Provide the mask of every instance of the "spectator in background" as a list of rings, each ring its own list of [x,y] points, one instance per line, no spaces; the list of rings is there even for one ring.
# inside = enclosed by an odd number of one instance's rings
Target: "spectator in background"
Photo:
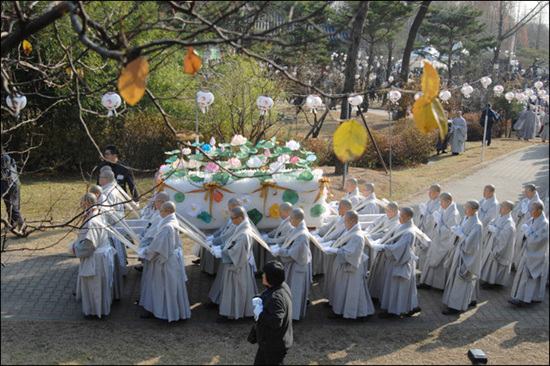
[[[102,163],[99,167],[100,169],[106,165],[110,166],[115,176],[115,178],[119,186],[127,193],[127,186],[130,191],[130,195],[138,206],[139,198],[137,189],[135,185],[132,171],[127,164],[123,162],[118,159],[119,151],[116,146],[111,144],[106,147],[104,154],[106,161]],[[99,177],[97,182],[99,185]]]
[[[436,145],[437,155],[441,155],[439,154],[442,153],[444,154],[448,152],[444,151],[448,148],[448,144],[449,140],[452,136],[450,132],[452,124],[452,122],[448,116],[448,112],[446,110],[445,112],[447,119],[448,127],[448,131],[443,140],[441,138],[441,134],[438,134],[438,141]]]
[[[5,204],[9,223],[15,233],[20,234],[24,233],[26,226],[20,212],[20,184],[18,176],[16,161],[8,155],[2,146],[1,151],[1,194]]]
[[[500,118],[500,117],[497,112],[496,112],[492,109],[492,105],[488,102],[485,109],[483,109],[481,117],[479,121],[482,127],[485,127],[485,123],[487,119],[487,123],[486,140],[487,146],[491,145],[492,132],[494,123]]]
[[[467,137],[467,125],[465,120],[462,116],[462,112],[457,110],[457,116],[452,122],[451,133],[452,131],[451,148],[452,155],[457,155],[465,152],[465,144]]]

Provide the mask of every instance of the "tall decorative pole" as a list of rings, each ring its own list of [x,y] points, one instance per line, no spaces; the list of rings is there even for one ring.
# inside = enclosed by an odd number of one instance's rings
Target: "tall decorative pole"
[[[396,90],[390,90],[388,94],[388,98],[389,100],[388,105],[389,127],[389,169],[390,185],[389,196],[391,199],[392,193],[392,150],[391,129],[391,122],[392,118],[391,113],[391,107],[392,103],[398,104],[397,102],[401,97],[401,93]]]
[[[488,94],[487,92],[487,97],[485,115],[483,140],[481,162],[485,161],[484,160],[484,152],[486,143],[487,127],[488,123],[489,105],[489,101]],[[492,82],[490,78],[486,76],[481,79],[481,83],[486,90],[487,88]]]

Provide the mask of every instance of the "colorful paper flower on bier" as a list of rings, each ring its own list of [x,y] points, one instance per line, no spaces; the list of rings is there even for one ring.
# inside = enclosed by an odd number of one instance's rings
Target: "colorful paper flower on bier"
[[[286,143],[286,147],[290,148],[293,151],[295,151],[299,149],[300,148],[300,144],[297,142],[293,140],[291,140]]]
[[[213,148],[215,146],[216,142],[215,138],[213,137],[212,136],[210,140],[210,144]]]
[[[175,169],[183,169],[187,167],[187,165],[186,161],[182,159],[178,159],[172,163],[172,167]]]
[[[283,155],[280,155],[277,159],[278,162],[282,164],[283,164],[289,161],[290,160],[290,156],[286,154],[281,154]]]
[[[188,207],[187,213],[189,216],[196,217],[202,210],[202,209],[201,205],[194,203],[192,203],[189,208]]]
[[[269,172],[272,173],[276,172],[284,168],[284,164],[283,164],[279,162],[274,162],[270,164],[269,168]]]
[[[241,196],[240,199],[242,203],[242,206],[246,209],[251,204],[252,200],[251,196],[247,195],[243,195],[245,196]]]
[[[270,148],[266,148],[264,154],[264,155],[267,159],[271,154],[270,150],[268,149]]]
[[[206,152],[210,152],[212,150],[212,146],[208,144],[204,144],[202,147],[202,150]]]
[[[207,164],[205,168],[205,171],[209,172],[214,173],[219,171],[219,166],[213,162],[211,162]]]
[[[293,156],[290,160],[290,163],[295,164],[299,161],[299,158],[297,156]]]
[[[242,166],[242,165],[241,161],[237,158],[229,158],[227,162],[227,166],[231,168],[237,168]]]
[[[310,156],[309,154],[306,158],[307,161],[312,162],[317,160],[317,159],[316,155],[312,154]]]
[[[232,146],[237,146],[244,145],[247,141],[247,139],[241,135],[235,135],[232,140],[231,143]]]
[[[168,173],[171,169],[170,165],[168,164],[163,164],[165,165],[161,165],[160,169],[159,167],[159,172],[160,174],[164,174]]]
[[[258,157],[254,156],[250,158],[249,158],[246,164],[250,168],[257,168],[261,166],[262,166],[262,162]]]
[[[188,155],[192,153],[190,152],[192,152],[190,148],[184,148],[182,151],[182,152],[184,155]]]
[[[188,167],[189,169],[193,169],[197,168],[201,166],[201,163],[199,161],[192,159],[190,159],[188,163]]]

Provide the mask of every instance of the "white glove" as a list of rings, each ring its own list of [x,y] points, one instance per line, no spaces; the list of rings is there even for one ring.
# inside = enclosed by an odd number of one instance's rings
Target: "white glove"
[[[212,247],[213,245],[213,241],[208,239],[204,242],[209,246]]]
[[[527,235],[529,235],[534,232],[533,231],[527,224],[524,224],[521,226],[521,230]]]
[[[261,235],[265,242],[266,241],[267,241],[269,237],[266,233],[265,233]]]
[[[441,213],[438,211],[436,211],[432,214],[436,222],[440,222],[439,221],[442,217]]]
[[[522,208],[521,210],[523,214],[525,214],[529,212],[529,206],[527,202],[523,202],[522,204]]]
[[[277,256],[280,250],[280,247],[277,245],[271,245],[270,248],[270,250],[273,256]]]
[[[255,297],[252,299],[252,303],[255,308],[258,305],[262,305],[262,299],[259,297]]]
[[[488,228],[489,231],[493,233],[497,232],[498,228],[497,226],[493,225],[489,225]]]
[[[254,311],[254,316],[256,321],[258,320],[260,315],[263,311],[263,306],[261,303],[257,305],[254,308],[253,313]]]
[[[465,233],[464,233],[462,229],[458,229],[457,236],[458,236],[462,239],[465,239],[467,237]]]
[[[333,254],[337,254],[338,250],[338,248],[336,248],[328,247],[324,249],[324,252],[327,253]]]
[[[450,231],[457,236],[458,236],[459,228],[458,226],[454,226],[450,228]]]
[[[419,208],[422,214],[425,215],[426,215],[427,211],[427,206],[423,203],[422,202],[419,206]]]
[[[205,239],[207,241],[213,241],[214,238],[213,235],[207,235]]]
[[[222,256],[221,252],[222,252],[221,248],[219,247],[214,247],[213,250],[213,255],[217,258],[221,258]]]
[[[383,250],[385,246],[384,244],[374,243],[375,244],[371,244],[373,250],[375,250],[377,252]]]
[[[321,244],[322,246],[327,248],[331,247],[334,242],[335,241],[325,241],[327,242],[322,242]]]

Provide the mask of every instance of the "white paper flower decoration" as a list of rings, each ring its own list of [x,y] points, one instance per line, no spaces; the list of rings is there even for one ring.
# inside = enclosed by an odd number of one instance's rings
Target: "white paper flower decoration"
[[[237,135],[235,135],[232,140],[231,143],[232,146],[238,146],[246,144],[247,140],[246,138],[239,134]]]
[[[299,149],[300,148],[300,144],[297,142],[293,140],[291,140],[286,143],[286,147],[290,148],[293,151],[295,151]]]
[[[247,164],[248,167],[253,168],[258,168],[262,166],[262,161],[256,156],[252,156],[254,157],[249,158],[246,164]]]
[[[240,201],[241,199],[242,205],[245,209],[248,208],[252,201],[252,200],[251,196],[247,195],[243,195],[245,196],[241,196]]]
[[[196,217],[201,211],[202,213],[202,205],[194,203],[192,203],[189,207],[187,211],[187,214],[193,217]]]

